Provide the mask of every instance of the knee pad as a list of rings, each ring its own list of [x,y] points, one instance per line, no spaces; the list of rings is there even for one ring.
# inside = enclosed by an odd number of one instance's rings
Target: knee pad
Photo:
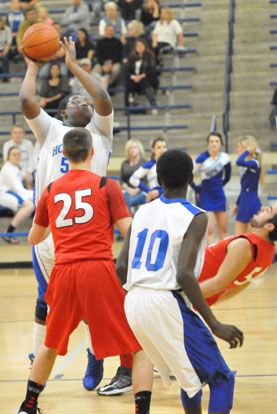
[[[45,321],[46,321],[46,319],[48,311],[47,306],[45,302],[38,299],[37,299],[35,311],[35,317],[40,320]]]
[[[181,396],[182,404],[184,409],[189,408],[191,408],[199,406],[201,403],[202,394],[202,390],[201,390],[191,398],[189,398],[186,392],[182,389],[181,390]]]
[[[223,413],[229,413],[232,408],[233,403],[233,399],[235,378],[234,373],[230,372],[229,378],[226,377],[219,373],[217,373],[213,382],[209,384],[210,390],[210,397],[208,413],[212,413],[218,412]]]

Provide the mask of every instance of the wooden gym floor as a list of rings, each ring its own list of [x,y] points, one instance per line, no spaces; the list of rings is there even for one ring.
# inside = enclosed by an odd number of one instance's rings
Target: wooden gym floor
[[[236,384],[233,414],[261,414],[277,412],[277,359],[276,355],[277,345],[277,267],[275,263],[263,278],[255,280],[251,285],[237,296],[219,303],[213,309],[216,315],[222,322],[236,324],[245,333],[245,342],[242,348],[231,350],[222,340],[217,341],[229,367],[236,372]],[[28,354],[32,352],[32,329],[37,286],[32,269],[1,269],[0,274],[0,414],[15,414],[25,395],[26,381],[29,374],[29,363]],[[83,327],[79,326],[70,339],[69,353],[64,357],[58,357],[49,381],[45,390],[40,397],[39,406],[45,414],[86,414],[97,413],[134,414],[133,397],[131,393],[120,397],[99,397],[95,391],[89,392],[82,387],[82,378],[87,364],[85,335]],[[152,399],[151,414],[165,413],[172,414],[183,413],[179,395],[179,388],[175,380],[169,389],[165,389],[157,375],[154,381],[154,387]],[[12,261],[31,260],[30,246],[0,246],[0,261]],[[106,359],[102,384],[108,382],[114,374],[119,364],[119,359],[115,357]],[[207,413],[208,390],[206,386],[203,393],[203,413]]]

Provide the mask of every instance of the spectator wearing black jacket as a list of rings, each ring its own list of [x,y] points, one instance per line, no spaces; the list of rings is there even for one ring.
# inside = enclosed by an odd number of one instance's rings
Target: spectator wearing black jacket
[[[105,26],[104,38],[98,40],[96,47],[96,55],[97,63],[92,71],[101,75],[103,84],[106,88],[113,87],[117,85],[120,79],[121,69],[121,64],[123,56],[123,46],[120,40],[114,37],[114,29],[112,25]]]
[[[144,30],[147,35],[151,35],[152,32],[155,26],[155,25],[160,18],[160,7],[159,0],[148,0],[145,7],[142,9],[140,19],[144,26]]]
[[[145,95],[152,106],[156,106],[156,90],[159,85],[158,73],[156,67],[156,62],[154,54],[150,49],[144,39],[137,39],[135,43],[127,64],[126,63],[125,80],[125,105],[128,106],[133,103],[134,93],[140,93]],[[157,109],[153,109],[151,114],[157,114]]]

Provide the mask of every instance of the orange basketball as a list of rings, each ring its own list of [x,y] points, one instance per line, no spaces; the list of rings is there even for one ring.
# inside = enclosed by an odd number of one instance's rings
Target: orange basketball
[[[22,41],[22,46],[24,54],[31,59],[37,61],[47,61],[55,56],[60,46],[60,39],[59,35],[55,29],[48,25],[40,23],[31,25],[24,34]]]

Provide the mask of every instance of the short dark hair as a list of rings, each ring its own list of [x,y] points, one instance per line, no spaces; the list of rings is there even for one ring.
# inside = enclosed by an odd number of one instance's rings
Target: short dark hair
[[[209,140],[211,136],[215,136],[219,138],[222,146],[223,145],[224,145],[223,139],[221,134],[219,132],[213,131],[215,132],[210,132],[207,137],[207,141],[209,144]]]
[[[7,156],[7,160],[9,160],[9,157],[11,153],[14,149],[18,149],[20,152],[21,154],[21,151],[19,147],[20,146],[14,145],[8,149]]]
[[[159,158],[157,162],[157,173],[162,183],[168,188],[172,189],[180,187],[184,187],[185,185],[189,184],[192,178],[193,166],[193,162],[190,156],[186,153],[180,150],[175,149],[173,150],[169,150],[163,153]]]
[[[63,140],[63,149],[65,154],[71,162],[77,163],[85,160],[87,157],[92,146],[92,138],[91,134],[88,130],[84,128],[79,127],[72,129],[64,135]]]
[[[268,233],[268,237],[271,242],[273,242],[277,241],[277,214],[276,214],[272,217],[274,218],[269,219],[266,223],[271,223],[275,226],[274,230]]]

